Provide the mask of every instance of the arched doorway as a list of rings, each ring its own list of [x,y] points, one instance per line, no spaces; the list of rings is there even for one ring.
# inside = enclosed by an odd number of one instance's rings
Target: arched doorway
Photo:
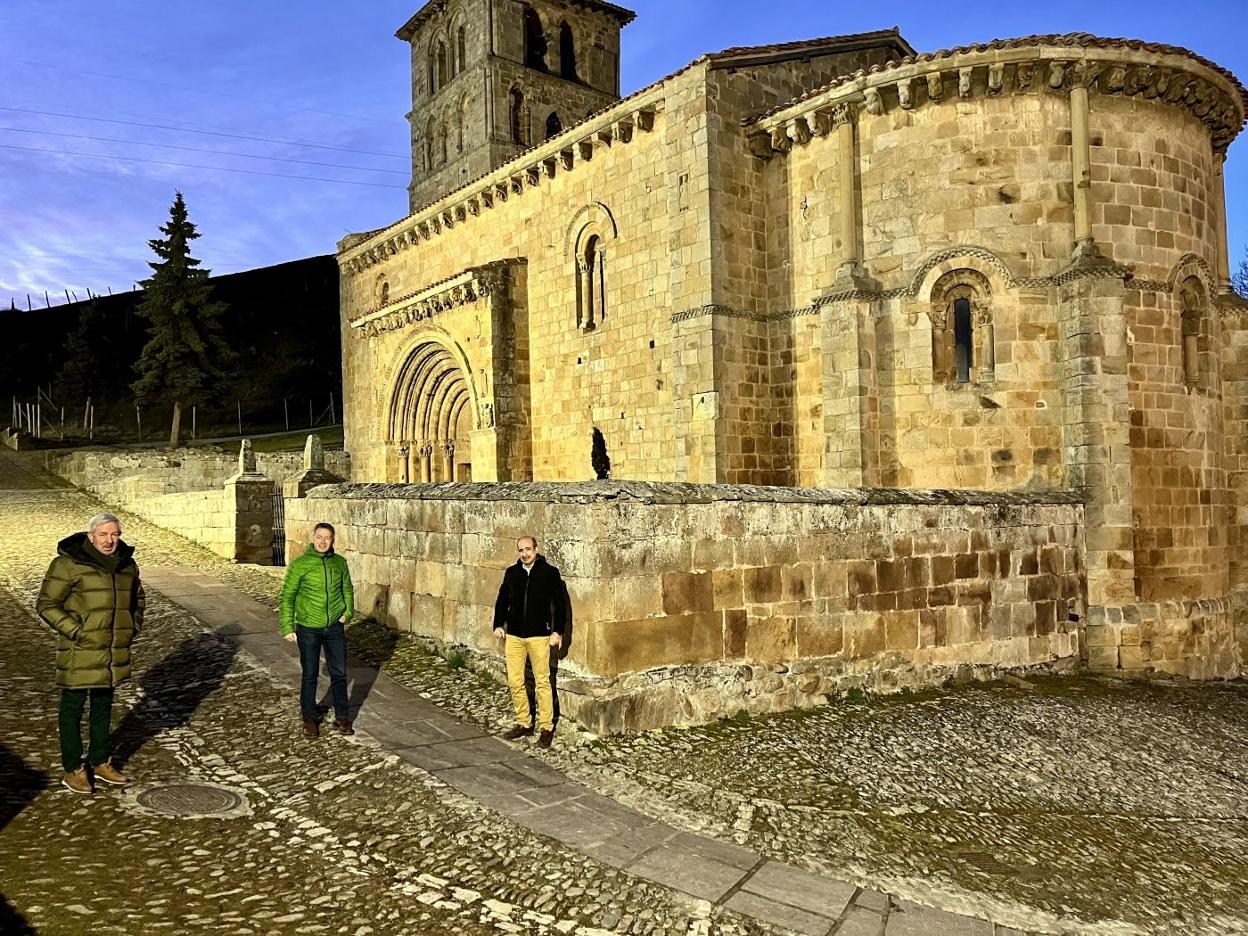
[[[439,342],[431,340],[420,344],[411,351],[399,373],[390,411],[388,439],[402,454],[399,480],[414,483],[472,480],[470,433],[476,428],[474,395],[460,363],[450,349]]]

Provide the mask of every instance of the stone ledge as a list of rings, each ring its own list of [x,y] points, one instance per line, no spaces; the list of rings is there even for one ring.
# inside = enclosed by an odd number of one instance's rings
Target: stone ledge
[[[696,504],[731,502],[845,505],[860,506],[893,505],[942,506],[1051,506],[1084,504],[1084,497],[1071,491],[999,492],[958,490],[870,489],[830,489],[767,487],[751,485],[710,485],[664,482],[587,481],[583,482],[520,482],[405,484],[338,484],[319,487],[308,493],[309,498],[364,500],[493,501],[589,503],[597,501],[629,501],[648,504]]]

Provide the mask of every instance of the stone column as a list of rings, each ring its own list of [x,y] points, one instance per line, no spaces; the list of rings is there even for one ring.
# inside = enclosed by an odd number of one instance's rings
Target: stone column
[[[1088,88],[1080,83],[1071,89],[1070,102],[1072,137],[1072,147],[1071,151],[1074,213],[1074,233],[1073,256],[1099,255],[1092,236],[1089,113]]]
[[[455,444],[454,440],[446,440],[442,446],[442,459],[444,476],[444,480],[449,481],[455,481],[454,463]]]
[[[837,107],[833,115],[837,136],[838,170],[838,198],[840,210],[841,262],[837,276],[838,281],[850,280],[861,272],[860,262],[858,218],[859,214],[859,198],[857,176],[856,108],[851,105],[844,104]]]
[[[1117,669],[1118,661],[1116,625],[1121,624],[1120,608],[1136,603],[1132,511],[1134,500],[1131,466],[1127,335],[1123,280],[1112,275],[1078,275],[1059,287],[1061,326],[1061,370],[1063,409],[1063,456],[1069,487],[1084,494],[1088,604],[1086,635],[1089,665],[1094,669]]]
[[[593,329],[595,325],[594,318],[595,312],[594,307],[593,270],[591,264],[584,258],[578,258],[577,262],[580,276],[580,320],[578,324],[583,330],[588,331]]]
[[[421,483],[432,483],[432,456],[433,448],[432,444],[426,441],[421,443],[419,451],[420,465],[420,475]]]
[[[878,486],[878,397],[876,384],[874,319],[872,302],[863,298],[827,302],[821,309],[823,396],[824,422],[826,438],[824,484],[832,488],[857,488]]]
[[[1226,207],[1224,169],[1226,150],[1214,150],[1213,157],[1215,170],[1214,183],[1215,195],[1217,202],[1214,207],[1216,218],[1216,233],[1218,254],[1216,275],[1218,291],[1224,295],[1232,293]]]

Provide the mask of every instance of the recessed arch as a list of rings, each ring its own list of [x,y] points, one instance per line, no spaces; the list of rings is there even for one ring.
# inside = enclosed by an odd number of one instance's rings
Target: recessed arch
[[[417,338],[404,352],[392,382],[385,413],[386,442],[404,452],[409,460],[402,475],[412,481],[439,481],[460,480],[471,477],[470,433],[478,427],[479,404],[466,356],[459,346],[441,335],[427,333]]]

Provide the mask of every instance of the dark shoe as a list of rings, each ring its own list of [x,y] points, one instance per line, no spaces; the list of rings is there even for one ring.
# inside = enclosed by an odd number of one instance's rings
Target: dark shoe
[[[544,729],[540,733],[537,743],[537,746],[541,748],[549,748],[553,741],[553,731]]]
[[[530,726],[516,725],[502,736],[504,740],[516,740],[523,737],[531,736],[535,730]]]
[[[318,738],[320,733],[318,722],[313,718],[305,718],[303,721],[303,737],[310,739],[314,739]]]
[[[334,720],[334,729],[340,734],[346,736],[355,734],[351,720],[343,718]]]
[[[61,784],[71,791],[76,793],[89,795],[93,793],[94,789],[90,778],[85,767],[81,767],[78,771],[66,772]]]
[[[128,782],[128,778],[111,765],[111,759],[93,767],[92,771],[95,779],[114,785],[122,786]]]

